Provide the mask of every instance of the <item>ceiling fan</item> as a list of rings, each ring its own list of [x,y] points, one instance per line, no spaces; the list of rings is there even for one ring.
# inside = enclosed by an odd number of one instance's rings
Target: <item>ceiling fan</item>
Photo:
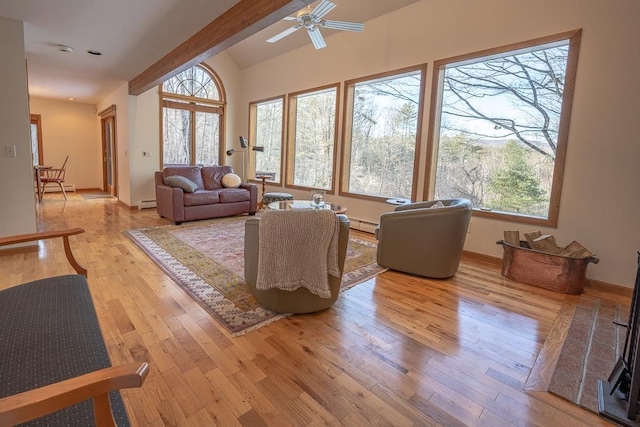
[[[306,8],[299,11],[295,17],[287,17],[283,20],[297,21],[296,25],[268,39],[267,42],[274,43],[283,38],[304,27],[307,31],[315,49],[321,49],[326,47],[326,43],[320,31],[321,28],[359,32],[363,30],[365,24],[359,23],[321,19],[337,5],[327,0],[321,0],[319,4],[312,10]]]

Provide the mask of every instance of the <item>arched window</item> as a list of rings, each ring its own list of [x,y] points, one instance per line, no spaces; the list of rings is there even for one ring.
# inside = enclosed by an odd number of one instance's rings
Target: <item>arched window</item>
[[[171,165],[219,165],[221,156],[221,140],[223,142],[225,98],[224,88],[215,72],[205,65],[201,64],[184,71],[164,82],[160,88],[162,111],[162,162],[164,166]]]

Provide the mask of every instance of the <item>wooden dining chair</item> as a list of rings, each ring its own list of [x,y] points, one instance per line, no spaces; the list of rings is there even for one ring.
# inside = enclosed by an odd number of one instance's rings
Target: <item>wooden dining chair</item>
[[[69,156],[67,155],[63,164],[61,168],[50,168],[41,170],[41,176],[40,201],[45,193],[45,191],[47,184],[57,184],[60,188],[64,196],[65,200],[67,199],[66,193],[63,184],[65,180],[66,165],[68,160]]]

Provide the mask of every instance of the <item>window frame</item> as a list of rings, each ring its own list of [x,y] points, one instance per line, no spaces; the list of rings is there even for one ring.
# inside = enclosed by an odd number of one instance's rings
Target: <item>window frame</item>
[[[163,91],[163,83],[160,84],[158,89],[160,106],[159,110],[160,122],[159,147],[159,160],[161,169],[165,168],[164,159],[164,107],[185,110],[190,112],[190,133],[192,137],[190,144],[190,160],[189,165],[195,165],[196,153],[196,138],[195,140],[196,113],[201,112],[210,113],[219,115],[219,131],[218,164],[225,164],[225,158],[224,154],[226,150],[225,135],[226,92],[219,76],[210,66],[205,63],[201,63],[189,68],[197,67],[202,68],[210,77],[212,81],[216,86],[220,100],[215,100],[191,96],[187,96]]]
[[[41,114],[30,114],[30,125],[35,125],[37,130],[37,136],[38,156],[38,160],[37,165],[44,165],[43,150],[42,126]],[[34,160],[32,156],[32,164]]]
[[[379,73],[345,81],[343,91],[342,141],[340,157],[341,163],[339,195],[358,199],[374,201],[386,201],[390,196],[355,193],[349,191],[351,141],[353,117],[353,97],[355,85],[366,81],[381,80],[387,77],[399,76],[403,74],[419,71],[421,80],[417,112],[416,136],[414,156],[411,200],[416,200],[418,192],[419,174],[419,166],[421,155],[423,120],[424,115],[427,63]]]
[[[531,216],[517,213],[499,212],[474,207],[473,216],[556,228],[558,223],[562,187],[573,101],[581,36],[581,29],[577,29],[494,48],[483,50],[435,61],[433,67],[429,120],[429,131],[427,137],[427,151],[425,180],[423,192],[423,200],[429,200],[435,192],[435,183],[438,143],[440,136],[440,128],[442,105],[442,94],[441,87],[443,79],[443,72],[448,64],[479,59],[483,57],[489,57],[561,41],[568,40],[569,47],[566,68],[565,83],[558,129],[558,139],[551,187],[549,207],[547,218]]]
[[[287,112],[287,95],[281,95],[260,100],[249,102],[249,129],[248,134],[249,170],[248,179],[253,182],[262,182],[255,178],[255,174],[256,156],[258,152],[251,150],[249,147],[254,147],[258,145],[256,140],[257,118],[257,108],[262,104],[266,104],[280,99],[282,103],[281,134],[281,152],[279,169],[278,173],[280,178],[278,181],[267,179],[265,180],[272,185],[281,186],[285,182],[284,175],[285,162],[286,154],[285,141],[287,122],[286,124]]]
[[[336,177],[338,154],[338,148],[337,144],[338,140],[339,123],[340,87],[340,83],[334,83],[287,94],[287,121],[286,154],[285,187],[288,188],[302,190],[325,190],[327,194],[336,194]],[[316,92],[328,91],[331,89],[335,90],[336,97],[334,121],[334,133],[331,185],[329,189],[312,187],[294,184],[293,182],[295,171],[295,144],[297,108],[297,100],[299,96]]]

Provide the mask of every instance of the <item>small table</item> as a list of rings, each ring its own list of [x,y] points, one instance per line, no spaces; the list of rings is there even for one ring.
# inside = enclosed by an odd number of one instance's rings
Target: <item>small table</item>
[[[278,201],[270,203],[269,206],[270,209],[278,210],[295,209],[325,209],[333,211],[337,214],[342,214],[347,212],[347,208],[339,205],[327,202],[320,206],[312,206],[311,201],[305,200],[294,200],[292,201]]]
[[[272,173],[263,173],[261,174],[259,173],[255,175],[255,178],[261,180],[262,182],[262,195],[261,200],[259,204],[259,209],[262,209],[263,205],[263,200],[265,192],[266,180],[269,179],[274,179],[274,177]]]

